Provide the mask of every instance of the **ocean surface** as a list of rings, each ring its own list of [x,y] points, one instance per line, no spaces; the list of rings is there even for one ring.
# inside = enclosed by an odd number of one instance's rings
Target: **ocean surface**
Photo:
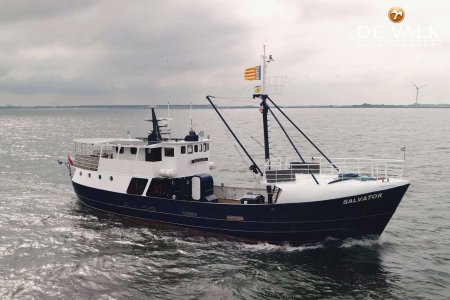
[[[55,161],[73,153],[73,139],[83,137],[127,137],[127,130],[133,137],[145,136],[150,124],[142,120],[148,117],[148,111],[140,109],[0,109],[0,299],[294,299],[450,299],[450,109],[337,109],[319,108],[285,109],[288,113],[309,136],[331,157],[403,158],[402,147],[406,146],[406,164],[404,177],[411,179],[411,186],[380,239],[347,240],[342,242],[326,242],[295,247],[289,245],[249,244],[170,229],[135,225],[118,218],[93,212],[79,205],[71,186],[67,169]],[[233,185],[256,185],[257,179],[248,170],[248,163],[212,109],[193,109],[193,128],[212,138],[211,161],[216,162],[215,182]],[[257,109],[222,109],[224,115],[260,163],[263,155],[262,143],[261,116]],[[172,136],[184,136],[189,128],[189,110],[175,109],[170,111]],[[293,152],[272,119],[270,119],[273,156],[293,156]],[[290,126],[285,126],[293,135],[306,157],[317,155]],[[167,116],[167,111],[159,110],[159,117]]]

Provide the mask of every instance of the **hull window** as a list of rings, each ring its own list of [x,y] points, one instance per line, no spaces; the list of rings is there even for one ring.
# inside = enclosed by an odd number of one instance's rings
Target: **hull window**
[[[127,190],[127,194],[140,195],[142,195],[146,186],[148,182],[148,179],[142,178],[132,178],[129,185]]]

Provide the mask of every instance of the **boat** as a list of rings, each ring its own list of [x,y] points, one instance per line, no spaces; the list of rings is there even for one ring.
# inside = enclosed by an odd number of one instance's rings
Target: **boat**
[[[101,212],[110,213],[147,224],[161,224],[182,229],[192,230],[196,234],[212,234],[245,241],[296,245],[333,239],[361,238],[367,236],[380,236],[395,212],[410,184],[403,176],[404,160],[347,158],[343,159],[329,159],[265,91],[266,68],[272,57],[267,57],[264,49],[261,65],[254,69],[250,75],[261,83],[253,97],[260,105],[263,126],[265,164],[258,165],[229,125],[214,102],[214,96],[206,97],[249,160],[249,170],[260,175],[260,186],[238,187],[215,183],[210,171],[215,165],[209,160],[211,139],[191,129],[183,138],[171,138],[168,119],[157,117],[155,108],[151,106],[151,130],[146,138],[82,138],[74,140],[75,148],[75,158],[68,157],[72,185],[80,203],[85,206]],[[280,126],[297,155],[291,158],[277,158],[270,153],[268,122],[269,117],[273,118]],[[280,120],[281,116],[289,122],[322,154],[307,161],[301,154]]]

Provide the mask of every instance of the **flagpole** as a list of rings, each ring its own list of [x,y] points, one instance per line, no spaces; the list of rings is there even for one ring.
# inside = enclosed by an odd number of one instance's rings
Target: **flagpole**
[[[266,95],[266,61],[265,50],[266,46],[264,45],[263,46],[262,65],[261,63],[262,71],[261,73],[262,77],[261,83],[262,87],[262,94],[265,95]]]

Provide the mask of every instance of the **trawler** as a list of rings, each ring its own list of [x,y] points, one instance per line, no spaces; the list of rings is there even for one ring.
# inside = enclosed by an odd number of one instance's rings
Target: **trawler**
[[[183,138],[172,138],[167,127],[167,118],[157,118],[155,108],[151,108],[151,130],[146,138],[84,138],[75,140],[75,157],[67,162],[71,167],[71,179],[75,193],[82,204],[93,209],[126,217],[145,223],[159,223],[192,230],[250,241],[258,241],[279,244],[288,243],[293,245],[321,241],[329,238],[336,239],[356,238],[381,235],[397,208],[409,185],[409,181],[402,178],[404,160],[346,158],[342,159],[329,159],[265,91],[266,66],[272,59],[263,52],[261,66],[246,72],[246,77],[261,81],[261,88],[253,96],[260,104],[264,137],[265,165],[258,165],[226,121],[213,101],[213,95],[206,98],[249,159],[251,171],[262,176],[259,187],[234,187],[215,183],[210,171],[215,166],[209,159],[211,140],[191,129]],[[291,158],[275,158],[270,152],[267,120],[270,116],[277,122],[297,155]],[[306,161],[280,121],[281,116],[287,119],[322,155]]]

